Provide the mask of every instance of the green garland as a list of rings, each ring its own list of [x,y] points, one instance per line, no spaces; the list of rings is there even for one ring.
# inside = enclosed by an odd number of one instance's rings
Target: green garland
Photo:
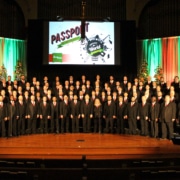
[[[21,61],[19,60],[18,59],[17,64],[15,68],[14,75],[15,80],[19,80],[18,81],[20,80],[22,75],[25,75],[23,68],[23,65]]]
[[[154,77],[156,82],[159,83],[160,83],[160,78],[163,77],[163,69],[159,66],[157,66],[156,70],[155,68],[155,73]]]
[[[147,80],[148,75],[149,77],[148,67],[148,63],[144,60],[141,65],[139,70],[138,77],[140,81],[146,82]]]
[[[4,65],[4,63],[1,67],[0,65],[0,80],[5,79],[6,81],[7,75],[7,71]]]

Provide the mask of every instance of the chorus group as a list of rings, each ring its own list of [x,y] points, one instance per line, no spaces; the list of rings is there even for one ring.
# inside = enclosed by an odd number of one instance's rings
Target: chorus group
[[[75,80],[73,76],[69,76],[63,83],[59,76],[54,77],[54,82],[49,82],[47,75],[40,81],[37,77],[33,77],[31,81],[27,81],[23,74],[20,80],[16,80],[12,81],[11,76],[4,78],[0,81],[0,137],[17,137],[22,135],[26,135],[41,133],[98,133],[110,133],[138,135],[146,136],[154,138],[167,139],[172,140],[173,134],[178,132],[180,113],[179,97],[180,87],[179,77],[177,76],[171,81],[165,82],[162,76],[159,81],[152,81],[149,75],[146,82],[135,77],[133,81],[129,81],[128,76],[123,76],[122,80],[116,80],[113,75],[108,76],[106,82],[102,82],[100,75],[96,75],[93,81],[88,80],[85,75],[81,75],[79,79]]]

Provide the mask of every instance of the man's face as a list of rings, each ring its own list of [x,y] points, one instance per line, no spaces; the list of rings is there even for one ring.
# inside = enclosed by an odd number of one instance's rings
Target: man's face
[[[43,102],[46,102],[47,100],[47,98],[45,97],[43,97]]]
[[[25,76],[21,76],[21,80],[25,80]]]
[[[35,99],[35,97],[33,96],[31,96],[31,101],[34,101]]]
[[[64,100],[67,101],[68,100],[68,96],[64,96]]]
[[[56,97],[54,97],[52,99],[54,103],[56,101]]]
[[[19,101],[23,101],[23,96],[19,96]]]
[[[164,82],[164,78],[161,77],[160,81],[163,82]]]
[[[125,81],[127,81],[127,77],[125,75],[123,79]]]
[[[175,82],[179,82],[179,79],[176,75],[175,80]]]
[[[11,81],[11,76],[8,76],[8,81]]]
[[[111,101],[112,97],[111,99],[111,96],[108,96],[107,100],[108,98],[108,101]]]
[[[132,97],[131,100],[131,102],[135,102],[135,97]]]
[[[74,97],[74,100],[77,100],[78,98],[76,94]]]
[[[154,97],[152,97],[152,101],[153,103],[156,102],[156,98]]]
[[[123,101],[123,97],[120,96],[119,99],[120,103],[121,102]]]

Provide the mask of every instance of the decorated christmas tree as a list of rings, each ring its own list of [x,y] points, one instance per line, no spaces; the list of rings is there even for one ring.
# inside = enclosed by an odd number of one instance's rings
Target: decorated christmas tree
[[[15,69],[14,74],[14,78],[19,81],[20,80],[22,75],[25,75],[22,62],[19,60],[18,59]]]
[[[148,63],[144,60],[141,65],[139,71],[138,77],[140,80],[141,81],[146,82],[147,80],[148,74],[149,76],[148,67]]]
[[[160,78],[163,77],[163,69],[159,66],[157,66],[156,70],[155,68],[155,73],[154,77],[156,82],[159,83],[160,83]]]
[[[8,78],[7,77],[7,71],[4,65],[4,63],[1,67],[0,65],[0,80]]]

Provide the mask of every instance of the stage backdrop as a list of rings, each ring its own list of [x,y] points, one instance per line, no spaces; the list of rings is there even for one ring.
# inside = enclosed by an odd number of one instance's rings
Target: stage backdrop
[[[138,70],[138,72],[140,68],[143,61],[144,59],[148,64],[148,68],[149,74],[153,79],[154,81],[155,70],[158,66],[162,68],[163,70],[164,75],[164,79],[167,81],[172,81],[176,75],[180,76],[180,36],[175,36],[177,37],[158,38],[154,39],[149,39],[138,41],[137,42],[137,60],[138,66],[137,64]]]
[[[26,56],[26,41],[24,40],[11,39],[7,38],[0,37],[0,66],[1,68],[4,64],[4,68],[5,67],[7,71],[7,75],[11,75],[12,76],[12,80],[14,80],[15,75],[14,73],[18,65],[17,64],[18,61],[21,62],[22,66],[22,69],[25,75],[27,74]]]

